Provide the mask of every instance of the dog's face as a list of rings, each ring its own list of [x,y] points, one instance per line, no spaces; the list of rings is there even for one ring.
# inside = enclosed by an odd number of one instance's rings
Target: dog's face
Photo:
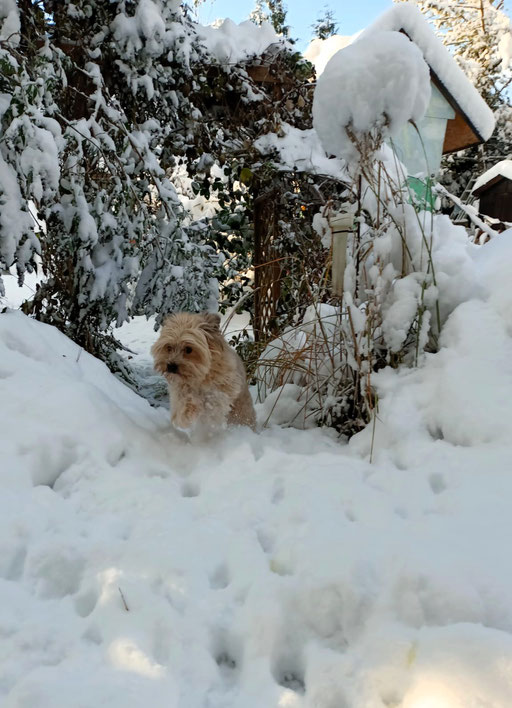
[[[221,336],[219,328],[220,319],[218,315],[208,313],[202,314],[179,313],[168,316],[162,327],[159,338],[152,347],[155,369],[165,376],[168,381],[201,382],[207,377],[211,366],[213,349]]]

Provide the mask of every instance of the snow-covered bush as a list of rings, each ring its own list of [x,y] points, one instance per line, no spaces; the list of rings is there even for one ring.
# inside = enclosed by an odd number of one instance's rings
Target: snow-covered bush
[[[334,427],[343,434],[350,435],[364,427],[378,411],[378,403],[373,384],[373,375],[385,366],[416,366],[422,359],[425,351],[436,351],[443,323],[456,306],[472,296],[475,286],[475,276],[472,249],[476,248],[470,241],[464,228],[452,224],[448,217],[421,210],[413,201],[413,195],[389,158],[387,149],[378,162],[355,179],[346,208],[355,208],[354,227],[348,237],[343,298],[333,297],[326,279],[324,290],[317,293],[302,318],[269,343],[261,355],[255,373],[264,419],[301,427],[322,424]],[[330,221],[328,211],[325,216],[315,220],[319,228]],[[331,263],[332,252],[326,252],[327,268]]]
[[[417,121],[425,114],[431,95],[429,69],[419,48],[402,33],[391,31],[377,31],[336,53],[327,64],[317,83],[313,105],[313,116],[315,128],[327,152],[343,157],[349,163],[371,158],[367,151],[374,152],[385,139],[396,134],[408,120]]]
[[[219,282],[221,310],[242,300],[241,307],[253,311],[254,298],[245,298],[254,277],[253,263],[255,236],[254,218],[256,201],[270,194],[276,217],[273,223],[274,246],[287,277],[277,315],[280,324],[293,312],[298,302],[295,272],[307,253],[315,248],[317,239],[311,227],[312,203],[319,200],[313,189],[324,180],[305,172],[296,173],[285,158],[273,153],[270,160],[263,159],[259,147],[266,137],[284,133],[287,128],[311,131],[312,66],[266,23],[259,26],[249,21],[237,25],[226,19],[219,27],[196,28],[208,55],[207,81],[193,84],[189,97],[200,113],[193,133],[171,176],[183,203],[208,235],[208,243],[226,256],[215,274]]]
[[[33,266],[35,253],[40,253],[44,279],[29,307],[40,319],[57,325],[87,349],[97,353],[109,348],[113,340],[104,333],[134,312],[163,315],[171,309],[204,309],[213,291],[212,271],[219,257],[201,241],[201,232],[182,227],[182,207],[165,172],[185,143],[183,127],[192,109],[184,96],[185,84],[193,81],[191,62],[199,60],[200,44],[176,0],[117,0],[107,3],[97,0],[25,3],[20,10],[11,0],[0,3],[1,40],[0,109],[2,139],[0,146],[0,194],[5,204],[0,221],[0,267],[16,266],[20,277]],[[32,200],[43,228],[36,239],[28,208]]]
[[[267,346],[259,361],[256,372],[265,417],[300,426],[327,424],[348,435],[362,428],[377,412],[378,403],[373,384],[373,375],[385,366],[417,365],[426,350],[435,351],[443,322],[456,305],[470,296],[475,282],[470,242],[464,229],[453,225],[448,218],[425,209],[425,205],[409,187],[406,170],[383,140],[390,137],[409,120],[419,120],[428,103],[429,75],[424,60],[411,49],[412,43],[400,33],[385,32],[382,43],[367,38],[356,43],[355,57],[361,57],[361,62],[343,59],[352,46],[333,58],[322,75],[315,94],[314,123],[327,153],[345,157],[346,171],[339,174],[348,187],[341,210],[355,214],[346,245],[343,294],[339,298],[330,291],[329,277],[324,279],[324,288],[311,297],[305,314]],[[330,222],[336,214],[336,204],[326,203],[313,222],[324,245],[331,246]],[[380,62],[387,51],[390,63],[400,65],[401,76],[395,81],[392,71],[378,81]],[[327,272],[336,263],[332,250],[325,255]],[[369,70],[360,74],[361,65]]]

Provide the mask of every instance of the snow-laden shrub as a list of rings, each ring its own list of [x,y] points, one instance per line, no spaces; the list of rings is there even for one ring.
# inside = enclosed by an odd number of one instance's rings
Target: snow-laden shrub
[[[387,366],[416,366],[425,351],[436,349],[443,321],[456,305],[471,295],[474,279],[469,240],[463,228],[453,226],[447,217],[435,215],[410,188],[405,169],[390,148],[383,144],[409,120],[419,120],[427,105],[430,90],[428,69],[417,48],[400,33],[386,32],[375,34],[338,53],[330,61],[317,86],[314,104],[314,124],[327,153],[345,158],[345,180],[349,185],[342,210],[354,213],[353,227],[347,238],[342,296],[332,295],[329,276],[325,278],[324,289],[310,297],[305,314],[266,347],[255,372],[265,417],[295,425],[328,424],[348,436],[365,426],[377,412],[378,403],[373,384],[374,373]],[[335,209],[327,202],[313,223],[323,244],[331,246],[329,223]],[[326,256],[326,276],[336,261],[331,251]],[[390,66],[400,67],[399,76]]]
[[[429,69],[419,48],[404,35],[393,31],[378,31],[357,41],[333,55],[318,80],[313,103],[313,116],[315,128],[327,153],[335,154],[353,163],[368,156],[368,152],[377,149],[383,140],[398,133],[408,120],[418,121],[424,116],[431,96]]]
[[[44,278],[28,309],[43,320],[55,324],[88,350],[100,354],[114,342],[105,333],[134,313],[165,315],[170,309],[200,309],[206,306],[213,290],[212,272],[219,258],[202,241],[202,232],[182,226],[183,210],[166,172],[184,143],[183,128],[192,111],[184,94],[185,84],[194,80],[191,65],[201,54],[199,43],[177,0],[81,0],[56,2],[0,3],[0,114],[2,139],[0,143],[0,268],[16,266],[20,279],[39,253]],[[43,227],[35,236],[35,223],[28,213],[31,202]]]
[[[386,366],[415,366],[422,360],[424,351],[435,351],[443,323],[456,306],[472,296],[475,286],[475,271],[472,250],[476,248],[470,241],[464,228],[452,224],[448,217],[421,210],[412,203],[412,194],[388,161],[380,161],[354,185],[353,194],[358,200],[353,230],[348,237],[343,298],[334,298],[326,287],[307,308],[300,319],[267,345],[260,357],[255,372],[259,399],[263,404],[262,419],[303,428],[318,424],[330,425],[348,436],[358,431],[376,414],[378,405],[372,381],[375,373]],[[321,228],[328,215],[315,220]],[[326,255],[329,266],[331,253]]]

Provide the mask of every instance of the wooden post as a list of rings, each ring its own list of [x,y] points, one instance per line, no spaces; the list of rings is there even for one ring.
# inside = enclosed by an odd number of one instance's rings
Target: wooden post
[[[338,297],[343,297],[344,276],[346,265],[346,258],[347,240],[348,234],[352,229],[354,217],[352,213],[339,213],[328,219],[332,234],[332,294]]]
[[[254,252],[255,292],[253,329],[256,342],[263,340],[272,332],[275,325],[274,321],[280,294],[281,265],[276,258],[273,246],[277,226],[276,211],[276,200],[279,192],[275,187],[254,198]]]

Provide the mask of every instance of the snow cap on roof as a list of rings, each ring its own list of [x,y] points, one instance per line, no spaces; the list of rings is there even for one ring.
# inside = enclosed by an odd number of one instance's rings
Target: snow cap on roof
[[[494,117],[492,111],[482,98],[476,89],[457,64],[453,57],[438,38],[420,11],[410,3],[404,3],[394,6],[384,13],[359,36],[365,38],[372,32],[385,30],[404,31],[415,44],[420,48],[427,63],[446,90],[452,97],[483,141],[489,139],[494,129]]]
[[[499,162],[484,173],[478,178],[472,190],[473,193],[499,176],[506,178],[512,181],[512,160],[508,159]]]

